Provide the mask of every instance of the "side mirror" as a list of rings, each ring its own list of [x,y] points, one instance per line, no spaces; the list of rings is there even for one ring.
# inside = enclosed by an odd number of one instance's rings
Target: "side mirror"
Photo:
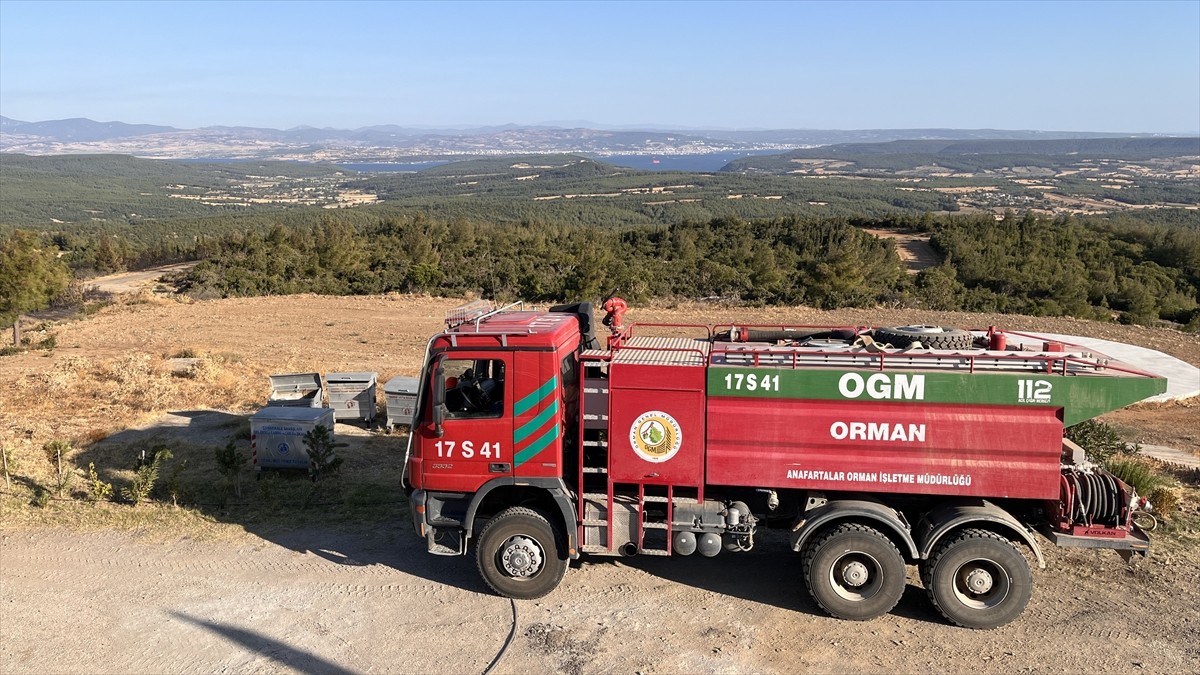
[[[435,435],[440,438],[444,435],[443,425],[446,411],[445,400],[446,393],[445,388],[444,370],[439,363],[435,371],[434,376],[431,413],[434,427]]]

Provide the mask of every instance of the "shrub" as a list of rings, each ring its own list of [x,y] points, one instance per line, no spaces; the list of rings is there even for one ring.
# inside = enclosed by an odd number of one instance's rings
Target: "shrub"
[[[63,290],[51,301],[50,306],[56,308],[63,308],[78,307],[83,305],[86,299],[88,284],[83,280],[76,278],[71,280]]]
[[[318,425],[304,435],[304,443],[307,449],[310,462],[310,474],[314,481],[325,474],[337,471],[343,460],[339,457],[335,457],[336,448],[346,445],[335,443],[331,430],[323,425]]]
[[[112,484],[101,480],[96,471],[94,463],[89,463],[88,470],[88,495],[90,500],[95,503],[111,499],[113,492],[113,488]]]
[[[43,508],[48,505],[51,498],[51,493],[43,487],[37,486],[34,491],[34,495],[31,501],[32,505],[39,508]]]
[[[181,475],[187,464],[187,460],[185,459],[174,466],[167,480],[167,491],[171,499],[174,506],[178,506],[179,499],[182,492],[182,488]]]
[[[242,497],[240,479],[241,471],[247,460],[246,455],[238,451],[233,440],[223,447],[215,450],[215,457],[218,467],[218,472],[228,480],[232,486],[235,496]]]
[[[158,479],[162,463],[172,458],[174,454],[164,446],[154,450],[149,460],[144,449],[137,459],[134,468],[135,476],[131,486],[122,489],[122,497],[136,506],[142,501],[148,499],[153,488]]]
[[[1165,485],[1160,485],[1148,494],[1148,498],[1155,512],[1168,517],[1178,509],[1181,499],[1181,495],[1177,488]]]
[[[1158,488],[1166,485],[1168,481],[1156,472],[1147,464],[1134,458],[1126,458],[1122,459],[1110,459],[1105,465],[1106,470],[1137,491],[1139,495],[1147,496],[1151,494]]]
[[[90,316],[95,314],[104,308],[113,304],[112,301],[101,301],[85,304],[80,311],[84,316]]]
[[[44,444],[43,449],[46,454],[47,459],[55,470],[57,493],[60,499],[69,486],[74,475],[69,464],[64,471],[63,462],[63,454],[71,452],[72,448],[68,441],[54,440]]]
[[[1066,430],[1065,436],[1079,445],[1084,449],[1091,460],[1099,464],[1107,464],[1108,460],[1116,455],[1129,455],[1139,453],[1141,448],[1139,444],[1132,444],[1122,441],[1115,429],[1103,422],[1095,420],[1088,420],[1071,427]]]

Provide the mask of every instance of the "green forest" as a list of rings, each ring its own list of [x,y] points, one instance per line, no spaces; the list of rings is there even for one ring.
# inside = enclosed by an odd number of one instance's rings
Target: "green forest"
[[[1160,319],[1187,325],[1191,331],[1200,330],[1200,229],[1115,221],[1081,221],[1070,218],[1046,219],[1027,214],[1010,214],[1000,222],[977,218],[947,218],[927,225],[932,244],[944,257],[944,265],[924,271],[917,278],[917,294],[929,307],[1042,315],[1068,315],[1105,320],[1114,317],[1126,322],[1151,324]]]
[[[518,223],[435,218],[421,213],[380,215],[378,208],[326,211],[311,208],[267,216],[257,214],[223,223],[188,221],[187,230],[208,226],[208,235],[146,237],[139,239],[108,231],[42,234],[43,245],[64,251],[60,261],[84,275],[182,260],[203,261],[174,280],[182,291],[204,298],[300,293],[347,294],[414,292],[536,300],[594,299],[615,286],[636,301],[657,298],[714,298],[754,304],[808,304],[820,307],[889,305],[1109,319],[1148,324],[1164,321],[1200,330],[1200,228],[1107,219],[1048,218],[1011,212],[999,223],[990,215],[894,216],[858,219],[789,217],[747,220],[732,217],[674,223],[603,227],[530,221]],[[865,229],[926,231],[945,262],[915,275],[905,274],[891,240],[868,234]]]
[[[578,225],[445,223],[418,217],[386,220],[354,229],[332,218],[309,230],[275,228],[264,235],[255,233],[222,237],[206,260],[178,280],[183,290],[205,297],[298,293],[354,294],[396,291],[476,295],[533,300],[596,299],[608,288],[618,287],[632,299],[675,297],[718,297],[757,303],[808,303],[826,307],[867,305],[885,301],[901,286],[905,275],[891,245],[843,221],[805,222],[792,218],[752,221],[718,219],[701,223],[602,229]]]
[[[807,304],[825,308],[887,304],[945,309],[1071,316],[1149,324],[1163,320],[1200,330],[1200,230],[1132,223],[1090,222],[1012,214],[1000,223],[989,215],[867,219],[804,219],[793,217],[745,221],[733,217],[673,224],[602,228],[574,225],[487,223],[430,220],[423,216],[389,218],[355,225],[330,215],[311,227],[228,234],[204,244],[204,262],[177,279],[181,289],[203,298],[290,293],[367,294],[395,291],[553,301],[596,298],[614,286],[632,298],[715,298],[755,304]],[[926,230],[945,262],[914,276],[904,273],[891,241],[864,232],[866,228]]]

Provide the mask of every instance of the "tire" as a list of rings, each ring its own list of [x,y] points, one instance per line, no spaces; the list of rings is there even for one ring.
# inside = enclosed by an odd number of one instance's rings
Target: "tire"
[[[974,336],[968,331],[956,328],[922,325],[911,325],[886,328],[877,328],[874,332],[875,341],[881,343],[888,343],[895,347],[900,348],[906,347],[918,341],[926,348],[933,349],[964,350],[973,348]]]
[[[805,548],[803,563],[806,585],[811,596],[824,611],[837,618],[860,621],[874,619],[890,611],[897,603],[904,592],[906,572],[904,560],[895,545],[878,530],[860,524],[842,524]]]
[[[480,531],[476,544],[476,559],[478,568],[487,585],[501,596],[517,599],[535,599],[545,596],[556,588],[566,573],[569,562],[566,556],[563,534],[538,512],[525,507],[512,507],[494,516]]]
[[[946,619],[959,626],[975,629],[995,628],[1011,622],[1023,612],[1032,595],[1032,576],[1027,561],[1011,541],[993,532],[977,529],[967,529],[951,540],[941,544],[922,570],[922,579],[932,603]]]

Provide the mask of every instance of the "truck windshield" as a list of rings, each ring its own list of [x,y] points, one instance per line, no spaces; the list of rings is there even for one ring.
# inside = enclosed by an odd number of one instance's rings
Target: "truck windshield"
[[[445,359],[442,365],[446,396],[447,417],[456,419],[501,417],[504,411],[504,361],[489,359],[485,360]]]

